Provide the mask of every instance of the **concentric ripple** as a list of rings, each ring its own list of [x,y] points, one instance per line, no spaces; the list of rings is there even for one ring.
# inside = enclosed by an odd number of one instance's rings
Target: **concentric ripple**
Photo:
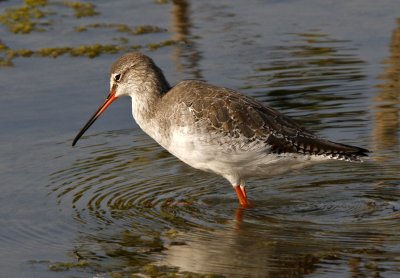
[[[123,130],[96,134],[83,141],[74,151],[74,158],[70,166],[52,174],[49,189],[63,211],[70,212],[80,231],[74,243],[74,252],[89,262],[94,271],[109,272],[115,270],[125,273],[120,266],[128,267],[130,259],[137,268],[155,262],[185,271],[205,273],[226,273],[233,277],[239,277],[252,270],[265,271],[278,275],[283,273],[311,271],[324,261],[330,269],[331,259],[346,254],[351,257],[358,252],[370,252],[382,259],[395,254],[389,252],[382,254],[374,242],[380,242],[381,246],[397,242],[396,236],[400,216],[399,193],[396,181],[373,158],[367,163],[346,163],[335,161],[312,166],[295,173],[265,179],[251,180],[248,185],[249,196],[254,202],[254,208],[242,210],[238,207],[236,197],[228,182],[219,177],[190,168],[169,154],[139,130]],[[370,172],[381,176],[379,185],[371,184],[376,179]],[[232,266],[231,262],[239,257],[242,263]],[[215,259],[211,264],[208,260],[209,255]],[[247,251],[238,255],[238,249]]]
[[[120,143],[117,138],[113,137],[112,143],[97,144],[84,147],[73,151],[78,152],[84,152],[79,159],[75,161],[71,167],[52,174],[51,179],[51,189],[56,197],[60,206],[64,209],[72,208],[74,212],[74,218],[81,223],[93,223],[109,225],[133,225],[141,227],[164,224],[169,225],[178,225],[182,223],[189,226],[207,222],[207,217],[200,211],[202,207],[212,205],[215,190],[221,182],[226,183],[220,178],[193,170],[179,161],[159,146],[146,135],[139,133],[134,135],[134,142],[128,142],[129,146]],[[109,134],[101,134],[97,136],[105,142],[110,141]],[[237,204],[233,194],[231,198],[232,206]],[[123,137],[125,132],[118,132]],[[81,144],[87,144],[89,139]],[[229,189],[228,183],[225,188]],[[222,195],[220,199],[226,198]]]

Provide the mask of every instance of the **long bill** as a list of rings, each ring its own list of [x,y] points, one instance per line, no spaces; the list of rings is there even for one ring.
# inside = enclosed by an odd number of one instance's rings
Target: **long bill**
[[[105,100],[99,107],[97,110],[85,125],[79,132],[76,136],[73,141],[72,146],[76,146],[75,145],[77,142],[86,131],[107,108],[110,104],[116,100],[117,98],[115,95],[115,89],[111,90],[109,94]]]

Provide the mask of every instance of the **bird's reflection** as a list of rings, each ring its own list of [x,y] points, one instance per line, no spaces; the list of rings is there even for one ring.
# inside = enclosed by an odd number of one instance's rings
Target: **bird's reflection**
[[[321,267],[319,264],[326,259],[335,256],[339,249],[335,249],[333,239],[327,238],[323,239],[314,236],[315,230],[308,222],[301,226],[301,222],[290,224],[273,217],[267,217],[252,209],[237,209],[233,220],[228,222],[223,229],[215,230],[210,232],[196,231],[179,235],[179,241],[185,244],[172,244],[165,249],[160,264],[164,264],[177,267],[182,271],[186,271],[198,273],[223,274],[229,277],[302,277],[307,274],[311,274]],[[258,214],[255,221],[254,214]]]

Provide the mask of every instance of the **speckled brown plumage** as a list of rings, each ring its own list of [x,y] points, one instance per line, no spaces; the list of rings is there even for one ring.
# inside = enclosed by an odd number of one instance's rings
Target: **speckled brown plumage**
[[[335,159],[342,159],[354,161],[359,161],[361,156],[366,156],[368,150],[361,148],[329,141],[318,137],[302,127],[290,118],[250,97],[240,94],[236,91],[211,85],[201,81],[190,80],[179,83],[162,97],[162,102],[172,104],[176,106],[175,110],[163,105],[158,114],[165,119],[164,126],[170,126],[168,111],[173,111],[172,121],[176,123],[182,120],[183,124],[195,127],[194,132],[204,129],[211,133],[217,133],[222,137],[226,137],[234,139],[241,137],[245,144],[259,140],[270,146],[267,150],[277,154],[288,153],[294,153],[312,155],[323,155]],[[180,110],[192,112],[182,114]]]

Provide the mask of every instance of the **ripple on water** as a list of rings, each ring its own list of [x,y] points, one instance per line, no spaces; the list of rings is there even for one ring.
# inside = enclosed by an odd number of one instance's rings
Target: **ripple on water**
[[[334,162],[309,168],[300,173],[278,178],[258,180],[250,183],[249,193],[255,201],[255,208],[242,211],[240,217],[244,220],[226,222],[223,229],[217,229],[203,233],[202,235],[185,233],[180,238],[186,245],[169,246],[162,263],[178,266],[182,269],[200,272],[223,273],[231,277],[242,277],[250,273],[257,277],[291,275],[300,276],[317,270],[330,272],[333,266],[353,264],[353,260],[367,264],[382,265],[382,262],[398,255],[398,251],[390,251],[386,249],[394,243],[398,245],[399,202],[392,199],[399,199],[400,195],[395,186],[386,189],[371,187],[371,171],[379,171],[380,165],[338,163]],[[224,204],[216,204],[212,210],[223,210]],[[386,269],[395,270],[392,266],[385,265]],[[349,165],[355,168],[350,169]]]
[[[249,194],[255,203],[255,208],[246,210],[237,209],[237,199],[226,180],[190,168],[167,153],[141,132],[113,131],[120,134],[110,143],[87,145],[75,151],[81,153],[70,167],[52,174],[50,187],[61,208],[72,213],[72,218],[81,225],[81,232],[74,245],[80,255],[94,262],[102,261],[109,266],[93,267],[105,272],[121,268],[121,261],[132,260],[140,266],[155,260],[162,264],[177,266],[182,270],[206,273],[226,273],[237,277],[251,270],[275,274],[314,270],[317,264],[346,252],[364,252],[362,248],[369,248],[372,243],[382,240],[390,240],[397,231],[399,216],[399,203],[393,200],[400,197],[394,185],[387,181],[375,187],[371,187],[371,172],[381,171],[379,164],[335,162],[317,165],[283,176],[249,181]],[[108,133],[97,135],[89,140],[109,142]],[[133,135],[134,141],[125,143],[126,135]],[[239,259],[238,263],[232,266],[231,262]],[[87,139],[82,145],[90,143]],[[212,264],[208,259],[214,258]]]
[[[218,200],[213,200],[213,190],[222,180],[217,177],[195,171],[178,161],[145,135],[141,133],[135,135],[133,143],[129,142],[130,146],[119,144],[114,139],[112,148],[107,144],[86,146],[77,151],[85,151],[84,158],[75,161],[70,168],[59,171],[53,174],[51,178],[51,188],[60,206],[66,209],[72,207],[75,220],[88,224],[122,225],[126,224],[141,227],[149,227],[161,225],[173,226],[182,222],[185,226],[189,226],[207,222],[207,217],[200,211],[202,207]],[[108,138],[103,138],[106,143]]]
[[[349,46],[349,41],[336,39],[322,32],[314,30],[306,33],[288,34],[282,44],[271,47],[267,53],[265,58],[254,64],[254,73],[244,78],[247,85],[244,89],[261,100],[266,100],[271,106],[292,116],[298,116],[300,121],[316,130],[323,128],[354,128],[363,126],[366,120],[366,109],[362,102],[365,97],[362,93],[367,90],[363,82],[366,77],[364,71],[365,63],[358,55],[358,50]]]

